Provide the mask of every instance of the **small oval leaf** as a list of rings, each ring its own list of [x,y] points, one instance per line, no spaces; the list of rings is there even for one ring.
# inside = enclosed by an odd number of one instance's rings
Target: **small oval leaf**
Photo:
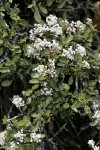
[[[37,22],[40,22],[41,20],[41,16],[39,12],[38,7],[35,8],[34,17]]]
[[[2,81],[1,84],[3,87],[7,87],[11,85],[12,81],[13,80],[4,80],[6,81]]]

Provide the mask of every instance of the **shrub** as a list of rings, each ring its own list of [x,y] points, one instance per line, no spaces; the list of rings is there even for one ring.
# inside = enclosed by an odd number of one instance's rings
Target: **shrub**
[[[3,120],[3,124],[6,124],[6,128],[5,131],[0,133],[0,138],[2,139],[0,144],[5,146],[6,149],[23,149],[37,149],[35,150],[42,149],[45,142],[45,140],[50,141],[54,144],[53,138],[55,138],[66,125],[68,121],[72,121],[74,125],[74,119],[77,115],[87,117],[88,119],[88,126],[94,128],[94,134],[89,136],[93,139],[95,137],[100,129],[99,97],[99,90],[96,86],[99,84],[99,80],[100,54],[98,50],[94,50],[92,45],[93,43],[93,38],[96,31],[94,26],[92,24],[92,20],[88,18],[85,24],[80,21],[68,21],[67,19],[63,19],[52,14],[47,15],[45,21],[41,21],[40,16],[38,13],[38,7],[35,8],[34,16],[36,21],[41,23],[34,23],[33,25],[29,25],[29,22],[24,19],[21,19],[19,15],[20,14],[20,10],[17,5],[11,6],[7,1],[1,9],[0,29],[1,35],[0,44],[1,48],[0,51],[1,60],[0,67],[1,89],[4,95],[4,89],[6,94],[5,98],[9,101],[8,108],[10,111],[7,110],[8,113],[4,116]],[[67,120],[60,130],[51,138],[48,136],[49,132],[45,128],[47,124],[53,123],[53,118],[58,118],[62,123],[62,120]],[[8,24],[5,17],[6,17],[5,13],[7,13],[11,20]],[[46,9],[40,7],[41,11],[46,15]],[[33,5],[29,5],[28,7],[33,7]],[[70,133],[74,131],[70,129]],[[77,137],[80,133],[76,133]],[[84,130],[84,126],[81,131]],[[6,9],[4,11],[3,7]]]

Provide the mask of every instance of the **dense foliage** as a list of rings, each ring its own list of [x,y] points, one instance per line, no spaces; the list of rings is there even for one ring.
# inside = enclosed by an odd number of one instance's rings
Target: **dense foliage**
[[[98,48],[99,36],[96,28],[91,19],[85,16],[84,7],[90,7],[92,3],[89,1],[84,1],[84,3],[80,0],[79,1],[69,0],[31,0],[28,1],[7,0],[1,1],[0,8],[0,80],[1,84],[0,89],[0,110],[1,114],[0,119],[1,123],[0,128],[1,131],[0,136],[0,144],[4,149],[11,150],[54,150],[78,150],[89,149],[99,150],[100,146],[99,139],[100,141],[100,65],[100,53]]]

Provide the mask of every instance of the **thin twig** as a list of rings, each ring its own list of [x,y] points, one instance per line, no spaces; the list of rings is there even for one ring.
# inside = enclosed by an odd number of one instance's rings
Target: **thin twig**
[[[77,139],[79,135],[84,131],[90,127],[92,126],[90,125],[87,126],[82,128],[80,132],[78,132],[78,135],[77,133],[76,137]]]
[[[77,91],[78,89],[78,77],[76,77],[75,80],[75,85]]]

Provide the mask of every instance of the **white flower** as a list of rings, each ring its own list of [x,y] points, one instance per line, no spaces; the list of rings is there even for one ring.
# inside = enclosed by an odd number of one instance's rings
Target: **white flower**
[[[34,70],[37,74],[37,78],[38,77],[41,75],[45,76],[47,73],[47,66],[41,65],[39,65],[39,66],[33,69],[33,72]]]
[[[83,31],[85,28],[85,23],[84,25],[81,21],[77,20],[79,21],[75,22],[75,26],[79,31]]]
[[[47,28],[45,23],[44,25],[38,24],[34,24],[34,28],[29,31],[30,35],[29,38],[30,36],[30,40],[34,41],[36,36],[40,36],[41,37],[44,33],[44,31],[45,33],[47,29],[45,28]]]
[[[23,129],[22,129],[19,131],[15,134],[14,133],[14,137],[20,141],[21,142],[23,142],[25,136],[27,136],[23,133]]]
[[[66,57],[71,60],[74,60],[75,51],[73,49],[71,45],[68,49],[63,49],[62,54],[63,57]]]
[[[54,39],[52,41],[52,48],[53,50],[57,49],[60,50],[62,48],[60,44]]]
[[[30,35],[29,38],[30,36],[30,40],[34,40],[34,31],[32,29],[29,31]]]
[[[0,145],[3,146],[5,145],[5,138],[7,131],[6,130],[2,132],[0,132]]]
[[[75,52],[79,54],[83,57],[84,56],[86,56],[86,51],[84,47],[79,44],[77,44],[76,47]]]
[[[89,140],[88,143],[89,146],[94,147],[95,143],[93,140]]]
[[[60,44],[54,39],[50,41],[51,40],[47,40],[45,37],[43,40],[39,38],[36,38],[35,42],[34,43],[34,47],[33,47],[30,45],[27,46],[27,53],[26,54],[28,57],[33,56],[35,58],[39,59],[41,54],[41,51],[45,51],[43,50],[47,49],[51,51],[54,51],[56,49],[60,50],[61,48]]]
[[[47,83],[45,81],[43,84],[42,82],[41,95],[52,95],[53,89],[52,88],[48,88],[47,85]]]
[[[52,88],[49,88],[51,89],[44,87],[46,88],[41,89],[41,95],[52,95]]]
[[[42,36],[43,34],[46,30],[46,25],[44,24],[45,25],[38,24],[34,24],[34,35],[37,36],[37,35]]]
[[[12,103],[18,108],[19,108],[25,105],[23,99],[17,95],[14,95],[12,99]]]
[[[93,23],[92,20],[93,19],[87,18],[86,20],[86,24],[91,25]]]
[[[89,140],[88,143],[89,146],[92,147],[93,150],[100,150],[100,147],[95,145],[95,142],[93,140]]]
[[[55,24],[54,26],[50,27],[48,27],[48,31],[52,32],[53,34],[54,32],[54,36],[57,37],[57,36],[62,34],[62,27],[59,26],[59,24]]]
[[[27,48],[27,55],[26,53],[27,57],[29,57],[34,54],[34,56],[38,56],[37,55],[35,52],[35,50],[32,46],[28,45]]]
[[[94,102],[93,101],[93,106],[92,107],[95,112],[99,107],[99,105]]]
[[[93,118],[94,118],[98,121],[100,121],[100,111],[98,110],[97,109],[94,113]]]
[[[81,63],[83,64],[83,68],[90,68],[90,64],[86,61],[85,60]]]
[[[34,132],[30,134],[31,139],[30,142],[34,142],[33,141],[38,143],[41,142],[41,134],[37,134]]]
[[[52,77],[57,76],[55,68],[56,68],[55,65],[55,60],[53,59],[54,60],[48,59],[49,62],[48,67],[48,74],[52,75],[50,76]]]
[[[18,147],[14,141],[11,141],[9,150],[17,150],[18,148]]]
[[[100,58],[100,52],[98,55],[98,58]]]
[[[100,150],[100,147],[98,146],[94,146],[93,150]]]
[[[76,28],[74,26],[70,25],[67,29],[67,31],[71,32],[76,33]]]
[[[67,28],[67,32],[71,32],[75,34],[77,30],[78,31],[83,31],[85,28],[85,24],[84,24],[80,21],[79,20],[75,22],[73,21],[72,20],[70,24],[67,20],[65,20],[66,28]]]
[[[47,18],[46,16],[46,22],[48,26],[52,26],[56,24],[57,24],[57,17],[53,15],[50,14]]]
[[[44,41],[43,41],[39,38],[38,37],[35,41],[34,46],[35,49],[39,50],[39,51],[43,49],[44,45]]]

